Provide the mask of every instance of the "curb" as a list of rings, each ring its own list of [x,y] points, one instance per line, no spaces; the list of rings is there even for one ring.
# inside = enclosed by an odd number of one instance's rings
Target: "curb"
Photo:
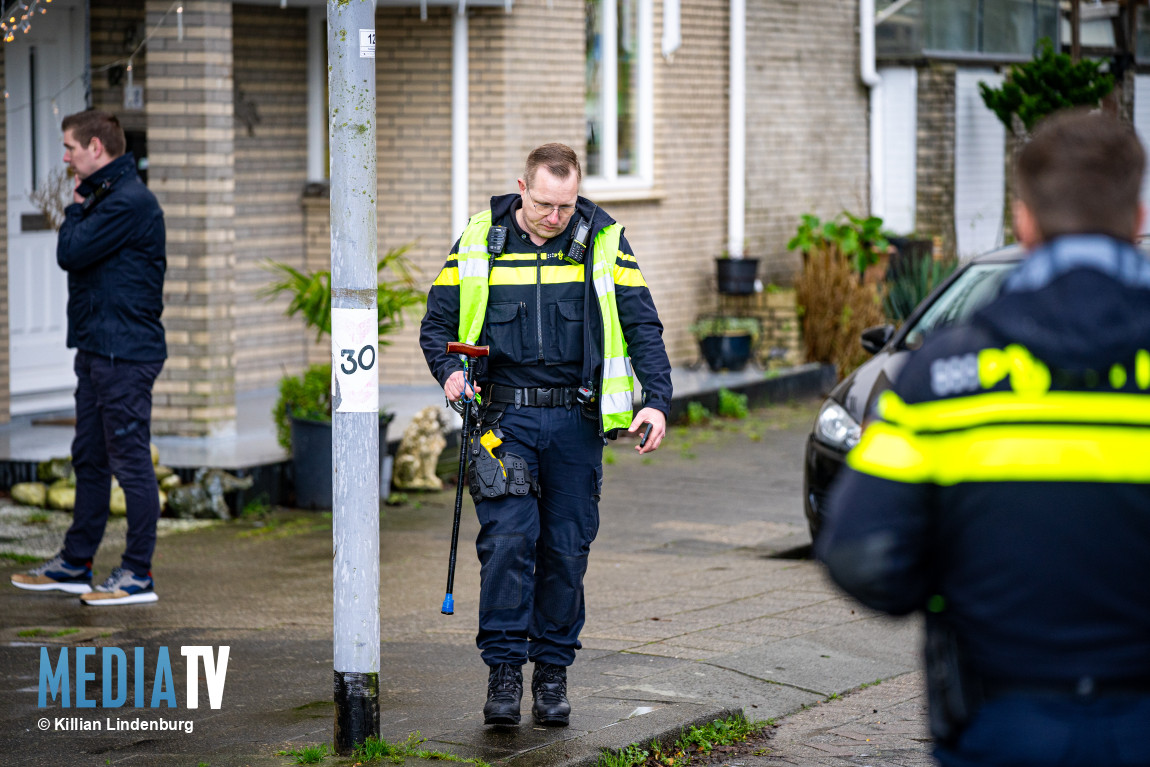
[[[604,749],[617,750],[632,744],[646,745],[655,740],[665,744],[673,744],[684,731],[693,726],[701,726],[718,719],[744,715],[742,709],[726,707],[698,712],[682,712],[677,705],[639,717],[623,720],[607,727],[566,740],[548,744],[498,762],[507,767],[595,767]],[[682,719],[683,713],[689,713],[689,718]],[[653,717],[662,721],[655,722]]]

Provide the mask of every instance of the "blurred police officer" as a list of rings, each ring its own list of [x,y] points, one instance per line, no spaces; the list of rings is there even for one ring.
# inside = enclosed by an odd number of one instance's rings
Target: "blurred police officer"
[[[517,482],[499,483],[493,459],[468,477],[481,528],[476,545],[481,564],[478,647],[490,669],[485,724],[518,725],[522,690],[521,665],[532,660],[533,721],[550,727],[569,723],[566,668],[574,661],[585,616],[583,584],[590,546],[598,530],[604,437],[650,424],[652,432],[639,453],[655,451],[664,437],[671,396],[670,367],[662,340],[662,327],[646,283],[620,225],[593,202],[577,195],[582,175],[576,153],[567,146],[551,142],[530,152],[517,194],[494,196],[488,209],[471,218],[430,291],[420,342],[430,369],[452,402],[465,393],[461,358],[446,353],[448,341],[490,345],[489,365],[478,373],[483,418],[472,437],[478,441],[481,433]],[[632,415],[634,373],[644,386],[645,406]],[[489,459],[477,449],[472,466]]]
[[[57,262],[68,274],[68,347],[76,349],[76,430],[71,457],[76,477],[76,499],[72,522],[60,554],[27,573],[12,576],[13,585],[28,590],[77,592],[85,605],[108,606],[154,602],[158,599],[150,571],[160,507],[150,448],[151,389],[167,355],[161,319],[166,255],[164,216],[156,199],[137,175],[135,157],[127,151],[124,133],[115,115],[92,109],[66,117],[62,123],[66,162],[77,183],[58,236]],[[109,498],[113,474],[124,491],[127,511],[127,539],[120,566],[92,590],[92,560],[101,542],[110,511]]]
[[[839,585],[869,606],[894,614],[925,611],[931,724],[942,765],[1150,765],[1150,405],[1150,262],[1133,246],[1144,219],[1139,197],[1145,152],[1131,128],[1110,116],[1072,110],[1044,122],[1018,156],[1014,230],[1029,256],[1006,281],[1003,294],[964,325],[939,332],[911,357],[892,391],[884,394],[830,499],[829,522],[817,551]]]

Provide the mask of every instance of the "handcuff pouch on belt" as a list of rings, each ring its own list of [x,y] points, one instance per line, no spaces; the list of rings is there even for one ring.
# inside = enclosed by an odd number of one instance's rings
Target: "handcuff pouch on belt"
[[[538,493],[537,484],[530,474],[525,460],[500,448],[502,444],[502,432],[498,428],[474,429],[469,440],[468,484],[473,499],[476,503],[484,499],[496,499],[508,496],[525,496],[531,493]]]

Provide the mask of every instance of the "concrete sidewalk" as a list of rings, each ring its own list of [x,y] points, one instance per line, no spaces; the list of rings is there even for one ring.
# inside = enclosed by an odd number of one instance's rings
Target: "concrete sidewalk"
[[[581,653],[569,674],[572,720],[565,730],[533,727],[527,693],[522,726],[500,730],[481,724],[487,674],[474,645],[479,570],[472,544],[479,525],[466,498],[455,588],[456,616],[440,615],[455,490],[413,496],[406,506],[387,509],[381,521],[381,734],[392,743],[419,731],[426,748],[511,765],[588,765],[603,748],[622,748],[740,708],[753,720],[778,717],[851,689],[918,669],[919,624],[877,616],[838,593],[815,563],[793,557],[809,541],[801,511],[801,448],[818,403],[779,406],[717,429],[674,429],[658,454],[641,459],[622,441],[608,449],[600,528],[586,581],[588,612]],[[159,603],[117,608],[82,607],[74,597],[34,594],[11,588],[5,581],[22,567],[0,559],[0,751],[6,763],[30,765],[288,765],[295,760],[276,753],[332,741],[331,521],[323,514],[286,513],[174,534],[160,540],[154,567]],[[88,663],[87,696],[97,707],[76,708],[75,647],[125,647],[127,705],[100,709],[104,678],[100,648]],[[188,708],[183,645],[231,648],[221,709],[210,709],[201,670],[197,709]],[[37,706],[42,651],[55,663],[61,648],[69,648],[72,707]],[[149,708],[158,656],[165,646],[172,660],[171,690],[179,707]],[[134,707],[134,647],[143,647],[143,707]],[[119,551],[110,541],[96,558],[97,578],[116,565]],[[191,723],[191,732],[120,729],[158,721]],[[324,764],[353,764],[329,756]],[[28,512],[0,510],[1,518]]]

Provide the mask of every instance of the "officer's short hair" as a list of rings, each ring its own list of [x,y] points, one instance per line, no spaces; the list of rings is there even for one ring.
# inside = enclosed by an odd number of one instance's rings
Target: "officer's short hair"
[[[87,147],[93,137],[99,138],[109,156],[114,159],[122,155],[126,149],[126,140],[124,132],[118,120],[113,114],[99,110],[92,109],[66,116],[62,122],[62,131],[71,131],[74,138],[80,145]]]
[[[1084,109],[1074,109],[1056,113],[1042,121],[1018,156],[1016,168],[1017,195],[1030,211],[1044,241],[1066,234],[1104,234],[1125,240],[1130,239],[1137,221],[1140,191],[1145,163],[1145,152],[1134,130],[1114,116]]]
[[[560,179],[566,179],[573,170],[581,184],[581,170],[577,154],[569,146],[559,143],[550,143],[539,146],[528,155],[525,168],[524,177],[526,185],[530,187],[534,180],[536,170],[540,167],[545,167],[551,174]]]

